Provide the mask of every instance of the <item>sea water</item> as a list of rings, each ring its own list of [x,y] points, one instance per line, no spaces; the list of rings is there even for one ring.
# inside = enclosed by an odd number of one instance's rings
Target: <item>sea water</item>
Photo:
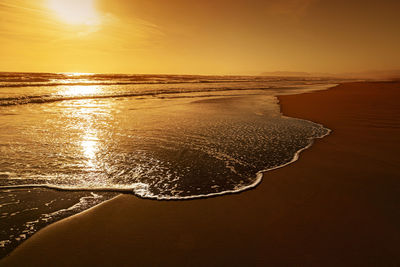
[[[276,95],[300,93],[328,88],[339,81],[319,78],[296,78],[227,76],[137,75],[72,74],[40,73],[0,73],[0,255],[4,255],[43,226],[86,209],[124,192],[155,200],[177,200],[207,197],[240,192],[254,187],[261,182],[262,172],[289,164],[297,158],[299,152],[311,145],[313,139],[323,137],[329,133],[329,129],[310,121],[282,116]]]

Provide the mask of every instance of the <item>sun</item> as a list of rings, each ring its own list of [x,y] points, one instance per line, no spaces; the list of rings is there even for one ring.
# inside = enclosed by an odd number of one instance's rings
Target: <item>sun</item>
[[[74,25],[96,25],[100,23],[99,15],[96,9],[95,0],[48,0],[48,5],[50,9],[54,11],[61,20],[66,23]]]

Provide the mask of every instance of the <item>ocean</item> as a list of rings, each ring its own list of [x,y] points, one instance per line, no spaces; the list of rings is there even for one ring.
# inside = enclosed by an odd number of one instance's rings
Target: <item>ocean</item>
[[[4,256],[24,240],[46,225],[82,211],[122,193],[127,193],[154,200],[180,200],[210,197],[240,192],[256,187],[262,180],[262,173],[284,166],[296,160],[300,152],[311,145],[314,139],[326,136],[331,131],[322,125],[297,118],[282,116],[276,95],[295,94],[327,89],[341,81],[327,78],[296,78],[241,76],[147,75],[92,74],[76,73],[2,73],[0,75],[0,257]]]

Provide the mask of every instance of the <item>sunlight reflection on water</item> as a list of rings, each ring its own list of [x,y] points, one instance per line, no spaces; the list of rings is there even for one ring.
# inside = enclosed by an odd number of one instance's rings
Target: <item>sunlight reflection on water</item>
[[[84,156],[86,156],[87,160],[87,163],[88,167],[95,168],[96,152],[97,154],[98,148],[98,143],[96,139],[94,139],[94,136],[88,135],[84,136],[83,137],[83,141],[82,139],[81,144]]]
[[[87,171],[93,172],[99,169],[100,165],[98,154],[101,148],[100,135],[105,130],[104,127],[112,129],[110,111],[112,108],[112,102],[106,102],[93,99],[84,99],[82,100],[77,100],[66,103],[61,104],[63,113],[64,121],[62,124],[66,133],[72,129],[75,133],[70,140],[71,144],[76,148],[75,154],[76,158],[82,158],[82,162],[86,167]],[[59,94],[71,96],[80,96],[98,94],[102,91],[102,86],[68,86],[59,91]]]
[[[79,96],[85,96],[98,95],[102,93],[103,91],[102,87],[97,85],[90,85],[80,86],[77,85],[73,86],[68,86],[62,87],[62,89],[56,94],[70,97]]]

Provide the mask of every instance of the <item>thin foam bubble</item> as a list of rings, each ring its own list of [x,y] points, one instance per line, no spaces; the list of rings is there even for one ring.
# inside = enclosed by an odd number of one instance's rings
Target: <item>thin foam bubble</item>
[[[0,248],[5,248],[6,246],[7,245],[11,243],[11,241],[7,239],[8,240],[1,240],[0,243]]]

